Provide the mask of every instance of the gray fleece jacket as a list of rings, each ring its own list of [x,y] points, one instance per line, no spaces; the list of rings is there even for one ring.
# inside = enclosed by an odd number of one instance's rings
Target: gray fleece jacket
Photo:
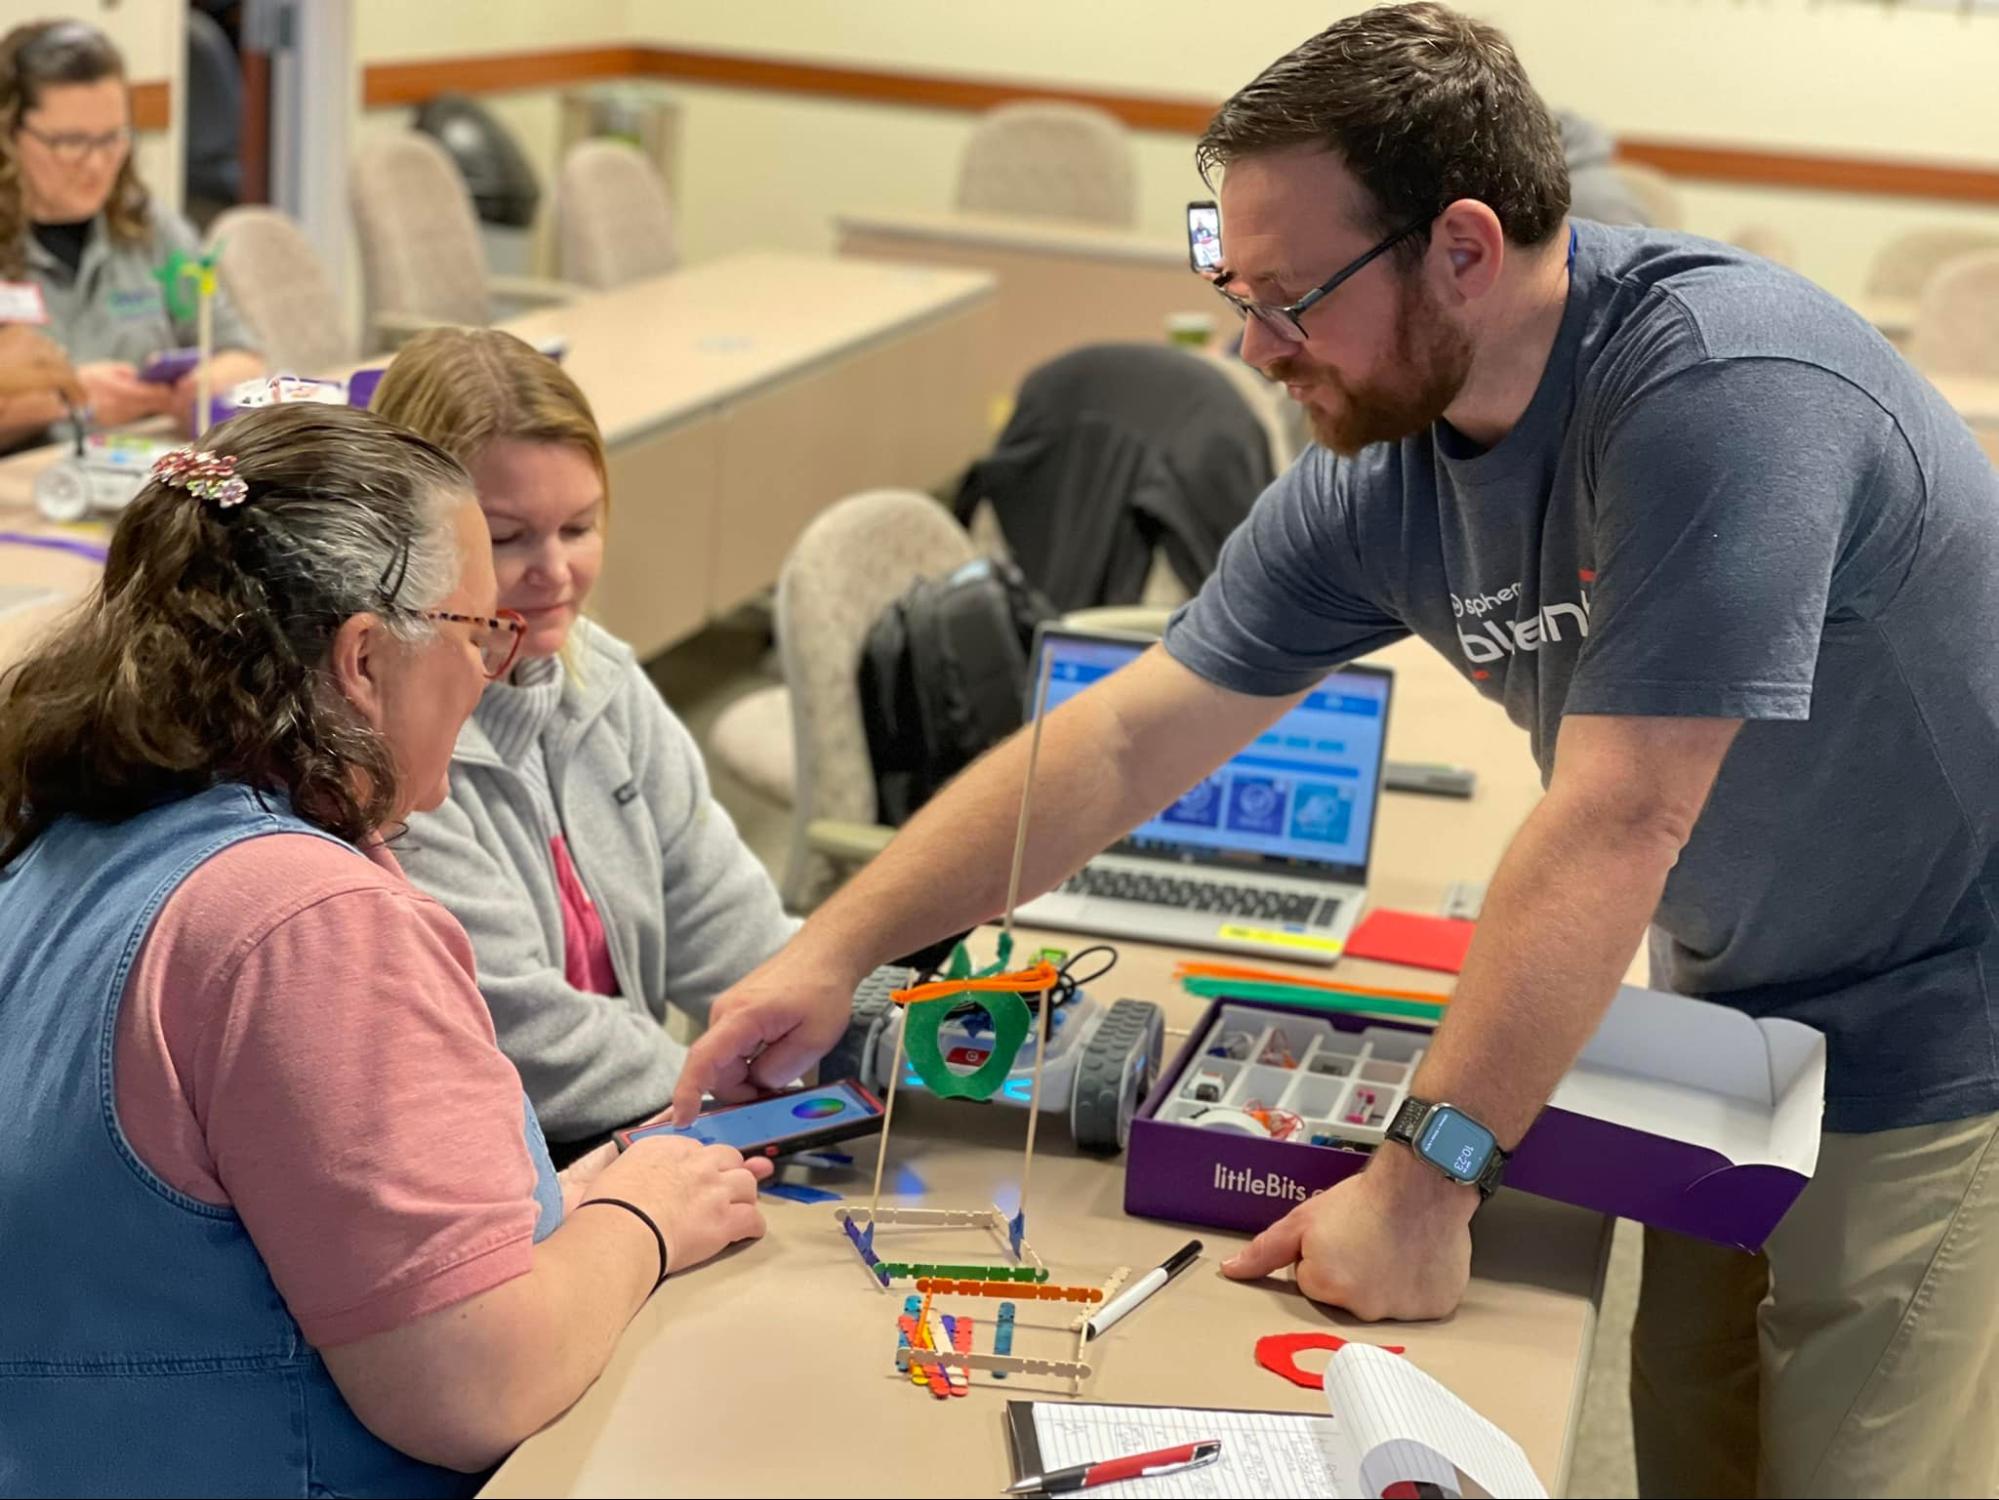
[[[565,1143],[600,1134],[665,1107],[686,1051],[662,1029],[669,1003],[704,1022],[714,998],[785,943],[797,924],[783,914],[775,887],[712,796],[699,750],[622,641],[581,620],[572,635],[578,670],[565,675],[560,702],[538,738],[554,809],[579,878],[602,920],[620,993],[609,997],[577,990],[566,982],[563,923],[543,806],[523,769],[524,753],[503,757],[481,719],[497,717],[496,688],[462,729],[450,768],[450,798],[433,813],[415,815],[394,850],[411,879],[442,902],[467,930],[501,1047],[515,1064],[549,1138]]]

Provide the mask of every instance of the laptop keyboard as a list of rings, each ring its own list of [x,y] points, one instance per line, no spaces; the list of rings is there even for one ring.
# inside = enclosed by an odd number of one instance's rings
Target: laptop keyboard
[[[1260,888],[1188,878],[1085,867],[1061,888],[1075,894],[1126,900],[1205,913],[1316,926],[1330,925],[1339,909],[1339,899],[1286,890]]]

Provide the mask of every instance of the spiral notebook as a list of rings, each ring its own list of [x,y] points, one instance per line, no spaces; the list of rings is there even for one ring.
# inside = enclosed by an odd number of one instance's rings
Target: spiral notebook
[[[1233,1497],[1521,1497],[1545,1500],[1546,1492],[1513,1439],[1407,1360],[1377,1348],[1351,1343],[1334,1354],[1325,1374],[1329,1413],[1267,1412],[1052,1402],[1009,1402],[1009,1437],[1016,1479],[1209,1438],[1221,1439],[1221,1458],[1205,1467],[1093,1488],[1090,1500],[1229,1500]]]

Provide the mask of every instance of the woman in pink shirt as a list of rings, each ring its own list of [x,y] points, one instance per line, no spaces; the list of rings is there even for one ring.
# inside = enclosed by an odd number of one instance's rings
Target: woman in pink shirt
[[[0,1488],[21,1492],[468,1494],[481,1472],[571,1404],[600,1372],[621,1329],[661,1280],[761,1231],[755,1165],[728,1149],[657,1137],[590,1155],[557,1177],[516,1071],[497,1047],[462,928],[407,882],[385,843],[414,811],[438,805],[458,728],[519,647],[522,621],[499,613],[486,525],[457,462],[366,411],[295,404],[243,415],[163,464],[118,524],[101,586],[59,632],[0,678],[0,1132],[0,1208],[8,1270],[0,1285]]]

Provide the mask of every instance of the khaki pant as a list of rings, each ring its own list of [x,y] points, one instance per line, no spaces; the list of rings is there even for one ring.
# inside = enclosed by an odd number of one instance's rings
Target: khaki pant
[[[1815,1176],[1759,1255],[1748,1255],[1660,1231],[1646,1231],[1642,1288],[1633,1336],[1631,1392],[1640,1494],[1647,1496],[1992,1496],[1999,1478],[1999,1116],[1862,1135],[1827,1134]]]

